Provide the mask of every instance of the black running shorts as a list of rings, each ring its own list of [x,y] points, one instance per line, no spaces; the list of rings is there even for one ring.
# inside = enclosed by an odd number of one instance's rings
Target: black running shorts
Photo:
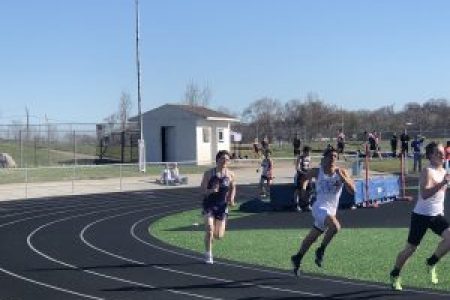
[[[427,216],[418,214],[413,212],[411,217],[411,221],[409,233],[408,238],[408,243],[417,246],[419,245],[428,228],[432,230],[436,234],[440,236],[442,232],[449,228],[449,224],[447,220],[441,215],[433,216]]]

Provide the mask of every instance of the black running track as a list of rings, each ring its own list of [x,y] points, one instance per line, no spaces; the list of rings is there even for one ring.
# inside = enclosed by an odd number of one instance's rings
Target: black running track
[[[358,282],[340,278],[328,278],[305,274],[296,279],[290,271],[274,269],[217,259],[214,265],[207,265],[202,262],[202,255],[170,246],[155,239],[148,234],[148,225],[162,217],[199,206],[198,188],[180,189],[51,198],[6,202],[0,204],[0,300],[34,299],[192,299],[443,299],[450,298],[445,292],[409,289],[400,293],[392,291],[386,286],[367,282]],[[266,213],[230,222],[230,230],[252,226],[265,227],[257,224],[277,224],[282,227],[309,227],[311,223],[296,213]],[[410,204],[396,203],[377,210],[344,211],[342,217],[345,227],[354,224],[367,225],[366,221],[381,217],[385,213],[402,212],[395,218],[401,227],[407,227]],[[255,186],[240,186],[239,199],[250,199],[255,192]],[[289,260],[290,253],[286,253],[286,259]],[[397,218],[403,214],[405,218]]]

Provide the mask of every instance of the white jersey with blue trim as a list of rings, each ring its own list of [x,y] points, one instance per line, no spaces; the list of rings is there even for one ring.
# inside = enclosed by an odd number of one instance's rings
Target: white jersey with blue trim
[[[344,184],[340,176],[335,172],[331,175],[327,175],[323,170],[322,165],[319,170],[319,173],[315,184],[316,188],[316,201],[313,206],[327,209],[330,214],[335,215],[338,207],[339,199],[341,195]]]

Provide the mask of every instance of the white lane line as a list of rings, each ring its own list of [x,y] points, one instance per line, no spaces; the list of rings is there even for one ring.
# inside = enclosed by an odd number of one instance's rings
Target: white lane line
[[[379,285],[357,282],[334,279],[302,274],[300,278],[306,278],[321,281],[336,283],[345,285],[349,285],[365,287],[370,288],[376,288],[382,290],[392,290],[384,286]],[[138,224],[146,220],[155,217],[153,216],[149,216],[136,222],[131,228],[131,235],[137,240],[144,244],[157,249],[167,252],[190,258],[199,259],[198,256],[196,256],[181,252],[161,247],[154,244],[148,242],[142,239],[135,234],[135,229]],[[276,275],[293,276],[291,273],[287,274],[286,272],[280,272],[254,267],[246,266],[235,263],[230,263],[215,261],[214,264],[218,264],[249,270],[272,274]],[[410,289],[403,289],[403,291],[406,291],[419,294],[430,295],[444,297],[448,297],[448,294],[418,290]]]
[[[30,233],[27,237],[27,243],[31,250],[48,260],[72,269],[80,270],[86,273],[100,277],[112,280],[126,283],[141,287],[152,289],[157,289],[168,292],[181,295],[204,299],[215,300],[222,300],[221,298],[211,297],[198,294],[180,291],[173,289],[161,288],[151,285],[122,278],[108,275],[90,270],[85,270],[75,265],[64,262],[50,256],[37,249],[32,243],[31,240],[36,233],[42,229],[54,224],[62,222],[71,219],[104,212],[111,211],[119,209],[123,209],[123,207],[112,209],[108,209],[77,215],[59,219],[42,225],[37,228]],[[153,206],[152,208],[144,209],[144,210],[148,210],[155,209],[155,202],[144,205],[134,205],[129,207],[145,207],[149,205]],[[127,213],[133,213],[142,212],[143,208],[136,210]],[[156,208],[170,207],[170,205],[166,205],[164,206],[157,206]]]
[[[33,212],[35,208],[42,208],[44,207],[49,210],[67,207],[74,205],[83,204],[93,204],[88,202],[101,200],[105,203],[118,202],[122,202],[129,201],[129,199],[125,198],[123,194],[121,195],[112,194],[108,194],[106,198],[104,194],[93,194],[91,195],[79,195],[79,197],[72,196],[67,199],[63,196],[48,200],[44,202],[39,202],[43,198],[36,200],[29,200],[28,199],[29,203],[16,203],[19,201],[14,201],[6,203],[1,204],[0,210],[6,210],[6,212],[14,211],[21,211],[18,215],[22,214],[25,210],[27,211],[23,213],[28,213]],[[146,192],[146,194],[139,194],[140,199],[137,201],[146,201],[149,199],[156,199],[158,195],[153,192]],[[8,216],[13,216],[13,212],[12,214],[0,216],[0,218]],[[133,193],[126,192],[131,197]]]
[[[85,298],[99,300],[103,300],[106,298],[102,298],[90,295],[77,292],[59,287],[35,280],[22,276],[7,270],[0,267],[0,271],[1,271],[11,276],[31,283],[45,287],[51,289],[66,293],[78,296]]]
[[[78,208],[67,210],[58,211],[46,214],[44,214],[36,216],[27,217],[4,223],[0,224],[0,228],[8,226],[26,221],[40,218],[45,217],[61,214],[73,212],[79,210],[83,210],[87,208],[91,208],[104,207],[104,205],[88,205],[88,206],[77,209]],[[127,205],[123,206],[127,208]]]
[[[74,294],[85,295],[85,297],[91,297],[94,299],[104,299],[102,298],[98,298],[94,296],[82,294],[75,291],[70,290],[36,280],[20,275],[4,268],[0,267],[0,271],[13,277],[35,284],[55,290]],[[73,208],[72,210],[65,210],[57,212],[50,213],[37,216],[28,217],[5,223],[1,224],[0,227],[1,228],[18,223],[34,219],[51,216],[65,213],[74,212]],[[118,207],[118,209],[127,207],[131,205],[123,205]],[[100,205],[91,205],[90,208],[95,208]],[[82,209],[87,209],[83,207]],[[77,210],[79,209],[75,209],[75,211]]]
[[[81,208],[87,206],[92,205],[92,203],[81,202],[79,201],[75,202],[71,203],[64,203],[63,207],[59,206],[59,207],[54,206],[41,209],[33,209],[36,207],[41,208],[45,205],[37,205],[33,206],[31,210],[27,207],[27,211],[12,213],[0,216],[0,219],[10,217],[17,216],[34,213],[50,211],[56,211],[59,209],[63,209],[80,207]],[[98,200],[95,205],[108,204],[112,202],[111,200],[107,200],[106,201],[104,197],[99,197],[97,199],[104,200],[100,202]],[[120,199],[115,199],[113,203],[115,204],[119,204],[123,202],[125,203],[129,202],[129,199],[124,199],[118,198]],[[155,195],[151,195],[147,198],[143,199],[136,200],[139,201],[148,201],[148,198],[154,199],[156,198]]]
[[[59,207],[53,208],[55,207],[40,209],[33,210],[29,210],[22,212],[12,213],[4,215],[1,215],[0,218],[4,218],[23,215],[34,213],[46,212],[53,211],[57,211],[61,209],[76,208],[81,208],[92,205],[92,202],[91,204],[85,203],[79,203],[81,204],[71,205],[66,205],[63,207]],[[100,205],[98,202],[97,205]],[[104,202],[107,203],[109,202]]]
[[[118,217],[126,215],[133,213],[131,212],[124,213],[110,216],[97,220],[86,225],[80,233],[80,237],[83,242],[90,247],[98,251],[108,255],[122,260],[140,265],[146,265],[146,263],[141,261],[134,260],[108,251],[95,246],[84,238],[84,235],[87,229],[94,225],[107,220]],[[154,268],[162,270],[187,276],[201,278],[216,281],[228,283],[233,283],[236,281],[221,278],[203,275],[195,273],[186,272],[170,268],[161,267],[157,266],[152,266]],[[271,290],[280,291],[291,293],[319,297],[324,297],[320,294],[313,293],[297,290],[284,289],[266,285],[260,285],[247,282],[237,283],[237,285],[257,287],[259,288]],[[173,212],[180,211],[180,209],[172,210],[150,216],[151,217],[156,217],[169,212]],[[191,257],[197,260],[199,260],[198,257]]]

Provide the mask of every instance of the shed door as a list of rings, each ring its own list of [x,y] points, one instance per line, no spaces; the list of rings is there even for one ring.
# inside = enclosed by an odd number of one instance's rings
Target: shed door
[[[173,162],[177,161],[177,159],[175,153],[176,146],[175,133],[175,127],[173,126],[162,126],[161,129],[161,161],[164,162]]]

